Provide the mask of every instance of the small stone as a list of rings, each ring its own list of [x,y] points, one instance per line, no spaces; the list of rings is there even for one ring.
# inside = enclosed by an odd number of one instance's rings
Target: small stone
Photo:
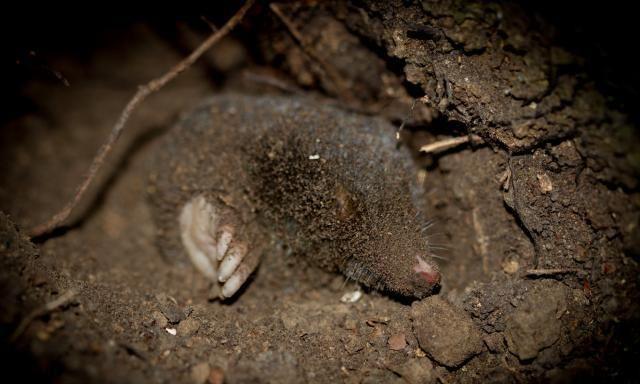
[[[537,174],[536,176],[538,180],[539,184],[540,191],[544,194],[551,192],[553,189],[553,185],[551,180],[549,176],[545,173],[541,174]]]
[[[346,303],[354,303],[358,301],[362,296],[362,291],[358,290],[355,291],[349,292],[348,292],[343,295],[340,300],[341,302]]]
[[[165,328],[166,332],[174,336],[177,334],[177,330],[174,328]]]
[[[190,336],[196,332],[200,327],[200,323],[192,317],[180,322],[177,328],[177,331],[180,336]]]
[[[399,333],[391,336],[388,341],[389,349],[396,351],[399,351],[404,349],[407,345],[406,339],[404,333]]]
[[[467,313],[455,307],[438,296],[431,296],[412,305],[411,316],[413,320],[414,332],[418,340],[420,347],[438,362],[449,367],[456,367],[483,350],[483,343],[481,334]]]
[[[207,362],[202,362],[195,365],[191,368],[190,375],[192,382],[196,384],[203,384],[209,378],[211,369]]]
[[[508,274],[514,274],[518,272],[519,268],[519,263],[515,260],[504,260],[502,264],[503,271]]]

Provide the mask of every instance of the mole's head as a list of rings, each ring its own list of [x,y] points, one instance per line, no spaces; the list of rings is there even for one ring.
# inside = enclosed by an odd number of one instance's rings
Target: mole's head
[[[365,257],[355,257],[348,262],[344,272],[347,277],[375,289],[406,297],[421,299],[438,291],[440,287],[441,276],[436,264],[430,261],[430,258],[417,255],[413,258],[400,254],[377,254]]]
[[[388,258],[381,258],[381,262],[375,267],[382,278],[384,285],[384,290],[404,297],[408,297],[420,299],[435,293],[440,289],[441,277],[438,267],[426,253],[419,254],[413,253],[406,253],[400,251],[403,247],[403,245],[396,244],[400,252],[396,253],[391,253],[392,257]]]
[[[342,188],[338,188],[336,192],[338,218],[348,221],[344,229],[349,240],[349,258],[343,271],[347,277],[375,289],[402,296],[420,299],[436,292],[440,288],[441,277],[438,266],[432,259],[427,238],[424,233],[422,224],[416,209],[409,194],[386,194],[381,190],[374,194],[356,197]]]

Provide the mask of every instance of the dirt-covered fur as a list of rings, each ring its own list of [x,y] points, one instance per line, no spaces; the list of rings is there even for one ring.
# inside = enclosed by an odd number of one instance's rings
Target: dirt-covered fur
[[[408,151],[398,147],[393,126],[380,119],[365,117],[307,100],[226,95],[212,98],[179,123],[166,138],[164,147],[158,151],[157,170],[152,176],[151,197],[156,209],[160,246],[169,258],[180,257],[181,249],[176,231],[177,210],[194,196],[200,194],[234,211],[240,222],[239,233],[255,247],[263,249],[268,239],[282,239],[289,251],[330,271],[340,271],[350,278],[376,289],[419,298],[429,294],[439,282],[437,267],[430,261],[428,240],[423,232],[424,217],[417,205],[418,189],[415,181],[416,171]]]

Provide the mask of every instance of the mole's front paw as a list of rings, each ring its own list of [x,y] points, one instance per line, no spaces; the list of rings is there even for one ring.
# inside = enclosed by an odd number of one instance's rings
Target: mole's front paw
[[[220,297],[228,298],[234,295],[255,269],[259,260],[257,249],[250,249],[245,242],[241,241],[236,231],[237,226],[232,223],[231,213],[225,212],[211,204],[202,196],[196,196],[184,205],[179,216],[179,223],[182,242],[190,259],[196,268],[214,283]]]

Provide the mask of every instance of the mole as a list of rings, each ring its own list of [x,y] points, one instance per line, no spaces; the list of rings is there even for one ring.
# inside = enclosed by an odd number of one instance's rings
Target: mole
[[[422,189],[417,180],[417,168],[408,150],[397,145],[394,126],[380,118],[360,115],[307,97],[257,96],[222,94],[210,98],[181,119],[164,137],[155,152],[148,190],[157,232],[157,242],[162,254],[171,261],[190,260],[194,267],[213,283],[216,295],[223,299],[234,296],[256,268],[263,254],[274,250],[275,244],[285,244],[288,255],[331,272],[339,272],[369,288],[411,299],[419,299],[436,292],[440,285],[440,272],[432,257],[428,240],[424,233],[425,223]]]

